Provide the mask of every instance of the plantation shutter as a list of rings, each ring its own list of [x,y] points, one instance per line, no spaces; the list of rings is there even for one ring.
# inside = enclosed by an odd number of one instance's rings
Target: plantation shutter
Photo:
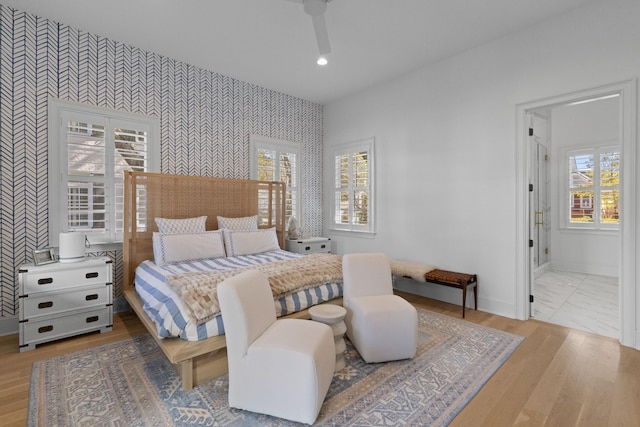
[[[298,170],[300,166],[300,145],[292,142],[253,135],[250,138],[251,151],[253,154],[250,159],[251,163],[250,172],[251,178],[260,180],[285,182],[286,186],[286,206],[285,204],[286,222],[292,216],[299,218],[300,213],[299,208],[299,182],[300,178]]]
[[[336,150],[334,156],[334,176],[333,229],[347,231],[374,232],[374,226],[372,218],[373,196],[373,139],[354,144],[350,144]]]
[[[63,231],[85,231],[92,242],[106,242],[121,241],[123,233],[123,209],[124,205],[123,182],[124,171],[148,171],[149,138],[151,126],[144,123],[73,111],[61,111],[62,122],[61,167],[61,213],[59,217],[64,218]]]

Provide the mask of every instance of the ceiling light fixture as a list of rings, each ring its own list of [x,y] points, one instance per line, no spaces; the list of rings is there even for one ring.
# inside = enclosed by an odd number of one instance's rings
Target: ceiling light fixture
[[[328,63],[326,56],[331,52],[330,45],[324,14],[327,7],[327,3],[332,0],[302,0],[305,13],[311,16],[318,46],[320,57],[317,61],[318,65],[325,65]]]

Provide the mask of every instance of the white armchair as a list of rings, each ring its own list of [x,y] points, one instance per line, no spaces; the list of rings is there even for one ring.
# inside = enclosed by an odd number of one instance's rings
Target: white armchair
[[[218,286],[218,298],[225,328],[229,373],[229,403],[231,407],[274,416],[312,425],[317,417],[333,377],[335,362],[335,346],[332,331],[328,325],[309,320],[295,319],[285,319],[277,320],[273,297],[267,278],[258,270],[249,270],[226,280]]]
[[[367,253],[365,254],[347,254],[343,256],[343,305],[347,311],[345,322],[347,326],[347,335],[364,360],[368,363],[380,362],[412,358],[415,354],[417,346],[417,311],[409,302],[393,293],[392,276],[389,259],[384,253]]]

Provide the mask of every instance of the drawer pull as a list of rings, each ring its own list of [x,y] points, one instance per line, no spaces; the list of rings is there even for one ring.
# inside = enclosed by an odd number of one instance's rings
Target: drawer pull
[[[312,248],[310,246],[306,246],[305,249],[307,251],[308,251]]]
[[[99,294],[89,294],[91,295],[87,295],[85,298],[86,301],[95,300],[97,300],[99,296],[97,295]]]
[[[49,308],[53,306],[53,301],[49,301],[45,302],[42,302],[38,304],[38,308],[41,309]]]
[[[86,319],[86,323],[90,323],[95,322],[99,320],[99,316],[92,316],[87,318]]]
[[[326,248],[326,246],[327,245],[323,244],[321,246],[322,249]]]
[[[49,326],[44,326],[39,328],[38,331],[38,333],[44,333],[49,332],[53,330],[53,325],[47,325]]]
[[[40,278],[42,279],[38,279],[37,283],[40,285],[50,284],[53,283],[53,278]]]
[[[91,273],[86,273],[86,277],[87,279],[91,278],[95,278],[99,276],[99,273],[97,272],[89,272]]]

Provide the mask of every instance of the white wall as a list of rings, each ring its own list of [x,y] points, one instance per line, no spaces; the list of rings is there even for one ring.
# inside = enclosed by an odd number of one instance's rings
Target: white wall
[[[479,309],[516,318],[516,146],[516,105],[637,77],[640,73],[640,3],[636,0],[606,0],[555,18],[511,36],[471,50],[403,77],[325,106],[325,154],[335,145],[372,136],[376,136],[377,164],[377,235],[373,240],[329,233],[329,217],[325,215],[325,233],[333,238],[338,253],[384,251],[393,258],[429,262],[443,268],[479,274]],[[414,291],[456,303],[461,299],[459,291],[431,285],[413,287]],[[331,162],[325,161],[325,189],[331,189]],[[325,212],[329,212],[330,193],[325,192]]]
[[[619,270],[620,248],[619,232],[610,230],[602,231],[572,230],[563,227],[563,214],[566,214],[566,197],[562,190],[566,178],[564,150],[609,143],[619,144],[619,100],[615,98],[571,106],[562,106],[554,108],[551,114],[552,134],[551,178],[552,186],[551,190],[552,210],[554,217],[551,230],[551,246],[550,251],[551,267],[555,269],[618,277]]]

